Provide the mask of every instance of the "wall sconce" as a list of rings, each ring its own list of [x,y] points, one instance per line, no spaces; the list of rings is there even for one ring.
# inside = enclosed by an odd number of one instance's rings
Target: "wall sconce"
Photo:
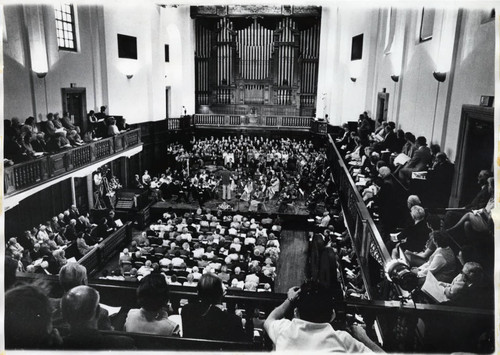
[[[127,79],[131,79],[133,76],[133,74],[126,74]]]
[[[444,82],[446,79],[446,72],[438,72],[434,71],[433,74],[434,78],[439,82]]]
[[[42,79],[43,78],[47,75],[47,72],[35,72],[38,78]]]
[[[395,82],[398,82],[399,80],[399,75],[391,75],[391,79]]]
[[[350,78],[352,82],[356,82],[357,78],[356,77],[352,77]]]

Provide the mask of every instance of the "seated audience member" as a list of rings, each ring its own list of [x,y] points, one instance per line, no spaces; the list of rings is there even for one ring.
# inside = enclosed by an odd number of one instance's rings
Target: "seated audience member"
[[[488,180],[492,175],[491,171],[485,170],[481,170],[478,175],[477,182],[480,187],[479,191],[470,203],[465,206],[462,211],[447,211],[444,220],[444,228],[450,228],[456,224],[464,214],[471,210],[478,210],[484,208],[487,204],[491,196],[488,185]]]
[[[112,210],[110,210],[107,217],[106,216],[107,221],[107,225],[108,229],[116,230],[118,227],[115,220],[115,212]]]
[[[410,211],[411,216],[414,222],[414,224],[404,230],[395,237],[396,245],[393,251],[393,258],[397,258],[397,254],[398,252],[397,247],[401,247],[403,251],[407,250],[414,251],[420,251],[424,248],[429,236],[430,231],[425,220],[425,210],[420,206],[413,206]]]
[[[431,231],[428,239],[423,250],[419,252],[407,250],[405,251],[405,255],[411,267],[416,267],[420,266],[425,263],[435,250],[436,246],[434,240],[434,236],[433,232],[439,231],[441,229],[440,227],[441,221],[439,217],[435,215],[429,215],[426,220],[427,220],[427,226]]]
[[[426,170],[432,159],[431,152],[427,144],[426,138],[421,136],[416,139],[416,143],[415,145],[416,149],[414,154],[412,158],[406,163],[404,167],[399,170],[399,178],[402,182],[404,184],[408,185],[410,180],[411,180],[412,172],[416,172]]]
[[[468,262],[463,265],[461,273],[456,276],[451,283],[440,282],[440,285],[444,287],[444,293],[450,302],[452,304],[466,306],[482,306],[482,302],[478,301],[484,299],[487,293],[486,290],[486,286],[484,281],[485,277],[483,269],[479,263],[473,262]]]
[[[53,328],[51,314],[52,311],[49,300],[45,293],[38,287],[31,285],[22,285],[11,289],[5,293],[5,343],[6,349],[15,350],[28,349],[35,350],[52,349],[57,348],[61,345],[62,341],[57,330]]]
[[[183,337],[194,338],[231,341],[244,341],[246,337],[242,325],[242,320],[237,316],[221,310],[221,305],[224,293],[222,282],[218,277],[210,273],[206,273],[200,279],[197,286],[198,290],[199,301],[188,304],[181,309]]]
[[[79,252],[81,256],[83,256],[89,252],[94,248],[90,246],[86,243],[84,236],[85,236],[84,233],[80,233],[78,236],[76,241],[77,245],[78,252]],[[97,246],[97,244],[94,245]]]
[[[88,280],[87,277],[87,272],[86,267],[75,262],[70,262],[63,266],[59,272],[59,283],[64,293],[66,293],[74,287],[82,285],[87,285]],[[53,312],[52,311],[54,327],[58,328],[62,335],[65,335],[69,329],[69,325],[63,320],[60,306],[61,298],[51,298],[50,301],[52,306]],[[98,324],[98,329],[103,330],[113,330],[107,309],[99,307]]]
[[[429,170],[427,175],[428,185],[431,190],[427,192],[429,197],[430,195],[428,207],[447,207],[449,200],[454,174],[454,164],[450,162],[446,154],[442,152],[436,154],[435,162]]]
[[[293,287],[289,289],[286,300],[271,312],[264,323],[264,328],[272,341],[277,351],[294,350],[299,350],[341,352],[356,352],[354,353],[377,351],[382,351],[366,334],[362,327],[355,325],[350,328],[354,337],[347,332],[334,330],[330,323],[335,317],[335,312],[333,308],[333,298],[330,292],[318,283],[309,282],[300,287]],[[295,317],[291,320],[284,317],[293,307]]]
[[[137,302],[141,309],[131,309],[128,313],[124,327],[125,331],[132,332],[154,334],[170,336],[179,334],[179,325],[168,319],[169,316],[166,309],[169,298],[169,290],[164,276],[158,273],[153,273],[143,277],[137,290]]]
[[[62,126],[67,130],[69,131],[74,130],[77,132],[75,133],[80,133],[80,127],[77,126],[72,123],[70,118],[69,116],[69,112],[64,112],[61,121]]]
[[[110,137],[120,134],[120,130],[118,128],[116,124],[116,120],[112,117],[110,117],[108,123],[107,132],[107,136]]]
[[[109,350],[114,349],[133,350],[135,346],[133,339],[125,336],[107,335],[101,334],[98,330],[98,323],[100,306],[99,305],[100,296],[96,290],[87,286],[76,286],[67,292],[61,299],[61,306],[63,318],[70,326],[70,334],[63,338],[63,348],[74,350]]]
[[[418,277],[424,279],[427,275],[428,271],[432,273],[438,281],[447,282],[451,282],[456,274],[457,265],[456,261],[456,257],[453,251],[450,247],[450,239],[446,232],[438,231],[433,233],[434,235],[434,241],[437,247],[433,254],[429,258],[429,260],[418,268],[413,268],[412,271],[417,274]]]
[[[490,195],[490,198],[487,204],[484,208],[478,210],[474,210],[465,214],[456,225],[447,230],[454,238],[457,237],[460,241],[460,234],[462,233],[465,237],[465,241],[474,241],[474,233],[485,233],[493,230],[493,222],[491,212],[494,207],[495,202],[494,199],[494,178],[491,177],[487,179],[488,185],[488,191]]]

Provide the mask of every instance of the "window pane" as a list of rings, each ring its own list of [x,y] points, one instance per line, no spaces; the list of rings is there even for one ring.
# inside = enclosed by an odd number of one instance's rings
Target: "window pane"
[[[61,49],[76,50],[75,33],[75,27],[73,7],[71,4],[60,4],[54,6],[55,13],[58,44]]]

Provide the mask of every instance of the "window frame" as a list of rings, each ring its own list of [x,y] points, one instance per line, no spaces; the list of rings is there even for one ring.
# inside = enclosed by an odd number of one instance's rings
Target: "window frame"
[[[61,3],[54,6],[55,23],[56,31],[56,38],[59,50],[74,52],[78,52],[78,44],[76,30],[76,13],[74,4],[68,3]],[[66,46],[66,41],[73,41],[73,47]],[[69,6],[70,12],[66,12],[65,6]],[[65,27],[68,23],[71,27],[70,31]],[[68,38],[67,33],[71,33],[73,38]],[[70,17],[70,20],[65,19],[65,15]],[[58,19],[58,11],[62,15]],[[65,45],[60,44],[61,39]],[[59,35],[61,30],[62,36]]]

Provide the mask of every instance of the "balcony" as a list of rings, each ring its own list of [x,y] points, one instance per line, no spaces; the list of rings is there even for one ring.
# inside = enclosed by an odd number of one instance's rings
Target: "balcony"
[[[131,156],[142,150],[142,144],[140,134],[140,129],[134,129],[116,136],[89,143],[82,146],[73,148],[4,168],[4,190],[5,198],[7,199],[38,186],[45,186],[46,183],[58,181],[69,176],[73,173],[92,166],[96,163],[104,163],[123,156]]]

